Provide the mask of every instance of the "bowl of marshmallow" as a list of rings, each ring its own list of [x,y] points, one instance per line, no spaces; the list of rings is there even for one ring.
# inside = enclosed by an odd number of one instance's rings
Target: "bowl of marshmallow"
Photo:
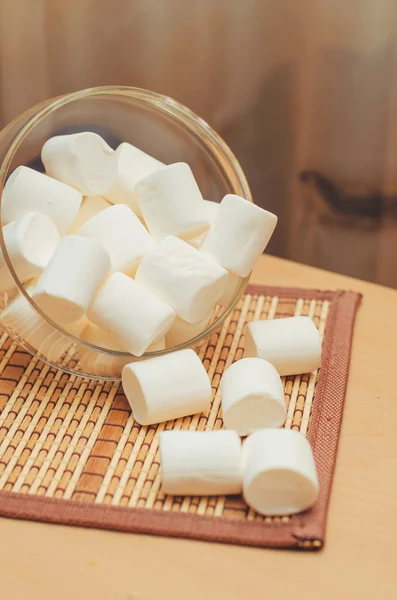
[[[254,205],[243,171],[227,145],[202,119],[171,98],[136,88],[105,87],[90,89],[47,101],[19,116],[0,135],[1,171],[0,180],[1,204],[0,322],[8,334],[35,356],[70,373],[97,378],[119,379],[124,364],[202,344],[223,324],[243,294],[253,265],[268,243],[278,218]]]
[[[254,264],[265,249],[278,221],[276,216],[254,204],[243,171],[227,145],[202,119],[171,98],[135,88],[107,87],[86,90],[47,101],[18,117],[0,134],[0,246],[0,322],[5,331],[33,355],[75,376],[120,380],[136,423],[147,426],[213,410],[213,388],[197,349],[223,325],[243,295]],[[304,436],[282,427],[287,415],[281,376],[315,371],[321,364],[321,342],[318,330],[308,316],[283,319],[251,321],[246,327],[244,357],[225,370],[220,383],[223,429],[212,431],[161,431],[159,441],[163,493],[181,495],[222,495],[242,493],[252,509],[267,515],[292,514],[310,508],[317,498],[319,486],[312,450]]]

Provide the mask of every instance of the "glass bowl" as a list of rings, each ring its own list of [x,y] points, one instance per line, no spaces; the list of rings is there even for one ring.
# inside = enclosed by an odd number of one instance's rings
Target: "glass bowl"
[[[251,193],[244,174],[236,158],[222,139],[197,115],[171,98],[138,88],[108,86],[88,89],[45,101],[22,114],[0,133],[0,195],[8,176],[18,165],[26,165],[44,172],[40,157],[42,145],[50,136],[83,131],[98,132],[114,149],[122,142],[129,142],[168,164],[180,161],[187,162],[192,169],[204,198],[218,202],[228,193],[235,193],[252,202]],[[206,342],[232,312],[245,290],[249,277],[237,280],[225,305],[218,305],[211,322],[199,335],[175,347],[146,353],[142,357],[98,347],[80,340],[76,328],[61,326],[50,319],[37,307],[16,275],[9,258],[0,228],[0,243],[7,266],[15,282],[15,290],[0,294],[0,322],[9,335],[33,355],[70,374],[99,379],[120,380],[122,366],[127,363],[190,347],[197,347]],[[0,202],[0,223],[2,227]]]

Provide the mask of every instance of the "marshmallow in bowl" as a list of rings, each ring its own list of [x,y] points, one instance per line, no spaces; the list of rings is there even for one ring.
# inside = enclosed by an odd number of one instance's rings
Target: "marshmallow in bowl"
[[[319,484],[312,450],[308,441],[303,435],[293,430],[285,429],[263,429],[255,432],[246,439],[243,445],[243,496],[248,505],[259,513],[265,515],[286,515],[298,513],[311,507],[317,499],[319,491]]]
[[[82,226],[85,223],[100,212],[110,207],[111,203],[104,198],[100,196],[87,196],[83,198],[81,206],[73,223],[68,233],[76,233]]]
[[[172,348],[178,346],[191,340],[203,332],[208,326],[211,320],[213,313],[213,309],[202,319],[194,323],[189,323],[178,317],[175,320],[171,326],[165,337],[167,348]]]
[[[96,325],[109,333],[113,342],[119,345],[125,351],[140,357],[148,348],[152,344],[164,336],[170,327],[175,317],[175,312],[171,307],[131,278],[120,272],[114,272],[104,283],[91,305],[87,314],[89,320]]]
[[[282,426],[286,417],[286,407],[283,386],[279,374],[272,364],[260,358],[244,358],[234,363],[224,372],[220,385],[222,400],[222,414],[225,427],[237,431],[240,436],[245,436],[257,430],[269,427],[274,428]]]
[[[124,367],[122,374],[122,381],[124,392],[130,404],[134,418],[140,425],[149,425],[209,410],[212,394],[211,384],[207,373],[200,359],[193,350],[188,349],[163,355],[132,363]]]
[[[115,180],[117,173],[117,162],[114,150],[109,146],[101,136],[92,132],[84,132],[74,134],[55,136],[46,141],[42,149],[41,157],[47,174],[52,177],[79,190],[86,196],[104,195],[110,188]]]
[[[141,259],[148,251],[154,247],[154,240],[136,215],[129,207],[123,204],[117,204],[100,212],[82,225],[77,234],[89,238],[98,242],[108,251],[112,265],[112,271],[120,271],[130,275],[134,274]]]
[[[86,322],[84,328],[82,328],[80,335],[80,339],[88,343],[98,347],[119,352],[125,352],[121,346],[114,342],[113,338],[109,332],[103,329],[101,329],[92,323]],[[153,352],[165,349],[165,337],[163,336],[148,346],[147,351]]]
[[[58,362],[62,356],[72,346],[72,341],[64,335],[59,332],[38,313],[34,309],[24,295],[19,290],[2,312],[0,316],[1,323],[3,327],[24,344],[25,342],[38,352],[43,358],[52,362]],[[35,287],[35,283],[29,283],[25,289],[29,296],[32,296]]]
[[[131,208],[139,217],[142,213],[137,200],[135,189],[137,183],[150,174],[164,167],[166,165],[131,144],[124,142],[117,148],[115,152],[117,163],[117,174],[114,182],[106,194],[106,198],[113,204],[125,204]]]
[[[90,239],[75,235],[71,235],[64,238],[58,246],[48,264],[41,275],[33,292],[32,297],[41,310],[53,320],[59,323],[69,323],[79,320],[87,310],[99,287],[110,271],[111,263],[108,253],[101,245]]]
[[[156,241],[160,241],[170,235],[179,237],[186,240],[193,239],[206,231],[210,226],[205,203],[190,167],[185,163],[174,163],[150,174],[138,182],[135,188],[140,210],[148,228]]]
[[[204,200],[206,206],[207,216],[211,227],[214,222],[219,209],[219,203],[212,201]],[[205,233],[198,237],[188,240],[189,244],[198,249],[200,248],[204,240],[206,235],[208,234],[208,229]]]
[[[139,266],[135,277],[137,282],[144,286],[173,307],[178,316],[189,323],[194,323],[205,318],[226,289],[228,274],[225,269],[179,238],[169,236],[152,249],[143,259]]]
[[[45,215],[38,213],[27,213],[18,219],[4,226],[3,231],[4,241],[9,258],[19,280],[23,283],[37,276],[46,266],[60,241],[58,230],[54,223]],[[3,253],[0,248],[0,291],[5,291],[15,286],[15,282],[7,266]]]
[[[160,432],[160,459],[162,478],[162,490],[165,494],[178,495],[224,495],[241,493],[242,483],[242,459],[241,440],[236,432],[223,430],[209,431],[188,431],[168,430]]]
[[[273,364],[281,376],[302,374],[311,372],[320,367],[321,359],[321,341],[319,332],[312,320],[306,316],[291,317],[269,320],[255,320],[247,324],[245,332],[245,357],[258,357],[266,360]]]
[[[37,212],[45,215],[54,222],[61,236],[65,235],[72,225],[80,207],[83,197],[81,193],[72,187],[26,166],[19,166],[13,172],[8,179],[4,188],[2,196],[2,220],[6,224],[18,219],[28,212]]]
[[[201,247],[201,251],[224,267],[242,277],[248,276],[255,263],[265,249],[277,224],[277,217],[273,214],[234,194],[228,194],[222,199],[214,222]]]

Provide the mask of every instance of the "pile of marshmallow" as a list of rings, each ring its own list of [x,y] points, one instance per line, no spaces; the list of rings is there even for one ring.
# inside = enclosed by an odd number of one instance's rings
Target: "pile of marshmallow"
[[[270,515],[292,514],[309,508],[317,499],[319,487],[315,463],[310,445],[303,435],[291,429],[280,429],[286,418],[286,407],[281,376],[305,373],[317,370],[321,361],[321,342],[319,332],[309,317],[302,316],[273,320],[251,321],[245,329],[245,355],[225,370],[220,383],[221,404],[224,429],[211,431],[188,431],[168,430],[160,432],[160,460],[162,471],[162,488],[164,493],[180,495],[222,495],[242,493],[248,505],[261,514]],[[126,365],[122,374],[123,387],[136,421],[145,426],[202,412],[208,414],[211,406],[212,394],[211,382],[201,361],[193,350],[187,349]],[[239,439],[247,436],[243,444]]]
[[[220,204],[204,200],[191,170],[187,163],[164,164],[128,143],[122,143],[115,151],[96,133],[85,132],[53,137],[44,144],[41,154],[45,175],[23,165],[14,170],[6,183],[2,200],[3,235],[12,266],[36,304],[50,319],[83,340],[100,347],[141,356],[146,352],[174,347],[192,339],[206,329],[217,305],[226,305],[237,289],[240,278],[247,276],[272,235],[278,217],[235,195],[227,195]],[[0,263],[0,291],[8,290],[14,283],[3,257]]]
[[[99,347],[126,352],[141,357],[144,353],[177,346],[199,335],[210,323],[216,306],[229,304],[241,278],[246,277],[266,247],[276,225],[278,217],[233,194],[225,196],[220,205],[203,199],[190,167],[185,163],[166,165],[126,142],[113,151],[99,135],[87,132],[50,138],[41,149],[45,175],[25,166],[18,167],[7,180],[2,199],[3,236],[12,268],[42,312],[75,336]],[[321,349],[319,332],[308,317],[250,322],[246,331],[245,357],[226,369],[220,385],[225,430],[214,431],[165,431],[159,436],[164,493],[186,495],[243,493],[247,503],[262,514],[281,514],[301,511],[312,505],[318,494],[318,481],[311,449],[305,438],[294,431],[280,429],[287,415],[280,376],[311,372],[320,365]],[[211,410],[212,386],[201,360],[193,350],[185,349],[123,365],[122,384],[137,423],[148,425]],[[8,291],[11,301],[0,317],[5,322],[24,321],[23,335],[29,335],[39,348],[41,336],[51,338],[48,325],[36,327],[31,308],[23,295],[13,299],[13,282],[3,255],[0,259],[0,291]],[[242,446],[240,436],[248,436]]]

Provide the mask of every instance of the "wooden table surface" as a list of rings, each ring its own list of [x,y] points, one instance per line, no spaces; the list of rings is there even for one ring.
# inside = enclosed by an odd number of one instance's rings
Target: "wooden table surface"
[[[258,265],[251,280],[256,283],[329,289],[341,288],[358,290],[364,294],[355,332],[351,370],[339,452],[329,514],[326,548],[318,553],[269,550],[92,530],[0,519],[0,596],[6,600],[99,600],[220,599],[302,599],[306,600],[396,598],[397,579],[397,387],[394,379],[397,369],[397,291],[270,257],[263,257]]]

